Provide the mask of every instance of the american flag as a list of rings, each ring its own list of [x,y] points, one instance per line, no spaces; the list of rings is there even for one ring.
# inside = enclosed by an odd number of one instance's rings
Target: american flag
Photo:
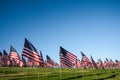
[[[106,58],[106,61],[109,62],[108,58]]]
[[[98,64],[97,62],[98,68],[104,69],[104,67],[103,63],[101,59],[98,59]]]
[[[115,63],[111,58],[109,62],[110,68],[111,68],[115,67]]]
[[[49,67],[54,67],[58,66],[56,62],[53,60],[47,55],[46,56],[46,60],[47,58],[46,62],[46,66]]]
[[[81,68],[82,67],[81,64],[80,60],[77,59],[76,66],[77,68]]]
[[[40,63],[40,67],[44,67],[44,60],[42,55],[42,51],[40,51],[41,62]]]
[[[19,66],[22,67],[26,67],[26,62],[24,58],[23,57],[22,55],[22,59],[20,61]]]
[[[22,56],[24,56],[31,60],[33,63],[33,64],[40,63],[42,62],[41,58],[42,59],[39,55],[36,48],[25,38],[24,48],[23,49]]]
[[[90,61],[86,55],[82,52],[81,51],[82,58],[81,62],[90,62]]]
[[[2,56],[2,52],[0,50],[0,58]]]
[[[91,62],[86,55],[82,52],[81,51],[82,59],[83,60],[81,60],[83,68],[85,68],[92,67],[92,63]]]
[[[8,66],[9,65],[8,61],[9,63],[9,58],[7,53],[4,49],[3,52],[2,58],[3,64],[4,66]]]
[[[98,69],[98,67],[96,63],[92,57],[91,55],[91,58],[92,64],[95,69]]]
[[[116,60],[116,68],[120,68],[120,61]]]
[[[2,65],[2,52],[0,52],[0,65]]]
[[[18,66],[20,61],[20,59],[19,55],[13,46],[10,46],[10,50],[9,57],[12,62],[13,65]]]
[[[60,46],[60,54],[59,52],[60,56],[60,61],[61,67],[73,67],[76,62],[77,58],[77,56],[66,50]]]

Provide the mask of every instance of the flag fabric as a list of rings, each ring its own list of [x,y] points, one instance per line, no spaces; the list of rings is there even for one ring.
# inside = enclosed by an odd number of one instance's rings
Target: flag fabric
[[[2,52],[0,50],[0,66],[2,66]]]
[[[49,67],[55,67],[60,66],[58,64],[47,55],[46,56],[46,66]]]
[[[3,66],[9,66],[10,64],[10,60],[9,59],[8,54],[4,49],[3,51],[2,59],[3,63]]]
[[[81,51],[82,58],[81,62],[90,62],[90,61],[86,55],[82,52]]]
[[[80,60],[77,59],[76,66],[78,68],[82,68]]]
[[[31,62],[32,60],[33,65],[39,66],[40,62],[42,62],[41,58],[38,53],[36,48],[25,38],[24,48],[23,49],[22,56],[23,56],[27,57]]]
[[[82,57],[81,64],[83,68],[87,68],[92,67],[92,63],[91,62],[86,55],[82,52],[81,53]]]
[[[97,65],[99,67],[97,68],[104,69],[104,65],[101,59],[98,59]]]
[[[110,68],[115,68],[115,63],[111,58],[109,62]]]
[[[105,68],[110,68],[111,64],[110,66],[110,62],[108,58],[106,58],[106,60],[104,64]]]
[[[22,59],[20,61],[20,67],[26,67],[26,61],[23,57],[22,55]]]
[[[60,56],[60,63],[61,67],[73,67],[76,62],[77,58],[77,56],[66,50],[60,46],[60,54],[59,52]]]
[[[3,65],[6,66],[7,66],[8,55],[6,51],[4,50],[3,49],[2,61],[3,61]]]
[[[98,69],[98,67],[96,63],[92,57],[91,55],[91,59],[93,67],[93,68]]]
[[[40,59],[41,57],[40,67],[44,67],[44,61],[42,53],[42,51],[40,51]]]
[[[120,68],[120,61],[116,60],[116,68]]]
[[[29,58],[27,58],[27,64],[26,62],[27,67],[33,67],[36,62],[33,60]],[[38,61],[37,63],[39,63]]]
[[[106,58],[106,61],[109,62],[108,58]]]
[[[13,66],[19,66],[20,60],[19,54],[17,52],[13,46],[10,46],[10,50],[9,57],[11,61]]]
[[[2,52],[0,50],[0,57],[2,57]]]

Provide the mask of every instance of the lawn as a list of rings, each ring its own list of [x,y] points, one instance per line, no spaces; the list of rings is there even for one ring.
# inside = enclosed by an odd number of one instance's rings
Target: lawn
[[[40,68],[32,67],[34,68],[27,67],[23,68],[15,67],[0,67],[0,80],[120,80],[120,69],[106,69],[102,70],[88,69],[71,68],[61,68],[63,69],[57,68]]]

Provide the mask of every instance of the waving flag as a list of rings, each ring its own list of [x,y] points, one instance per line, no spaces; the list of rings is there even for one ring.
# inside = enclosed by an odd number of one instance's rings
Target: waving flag
[[[82,52],[81,51],[82,58],[81,62],[90,62],[90,61],[86,55]]]
[[[13,66],[19,66],[20,60],[20,58],[17,52],[13,46],[10,46],[10,50],[9,57],[11,61]]]
[[[115,66],[115,62],[111,59],[110,58],[109,64],[110,68],[114,68]]]
[[[2,52],[0,52],[0,65],[2,65]]]
[[[2,59],[3,63],[4,66],[9,66],[10,65],[10,61],[7,53],[4,49],[3,51]]]
[[[98,64],[98,68],[104,69],[104,65],[101,59],[99,59],[98,62],[97,66]]]
[[[82,67],[81,64],[80,60],[77,59],[76,66],[77,68],[81,68]]]
[[[73,67],[76,62],[77,58],[77,56],[68,51],[61,47],[60,48],[60,54],[59,52],[60,56],[60,63],[62,67]]]
[[[32,60],[33,66],[35,64],[36,66],[36,63],[38,67],[38,63],[39,65],[41,61],[42,63],[41,58],[38,53],[36,48],[25,38],[24,48],[23,49],[22,56],[23,56],[27,57],[31,62]]]
[[[106,61],[109,62],[108,58],[106,58]]]
[[[42,55],[42,51],[40,51],[40,59],[41,57],[40,67],[44,67],[44,60]]]
[[[0,57],[2,57],[2,52],[0,50]]]
[[[46,60],[47,58],[46,62],[46,66],[49,67],[55,67],[60,66],[58,64],[47,55],[46,56]]]
[[[86,55],[82,52],[81,51],[82,58],[81,63],[83,68],[87,68],[92,67],[92,63],[91,62]]]
[[[92,55],[91,58],[92,64],[95,69],[98,69],[98,67],[93,58],[92,59]]]
[[[22,60],[20,62],[20,67],[24,67],[22,66],[26,67],[26,61],[23,57],[22,55]]]

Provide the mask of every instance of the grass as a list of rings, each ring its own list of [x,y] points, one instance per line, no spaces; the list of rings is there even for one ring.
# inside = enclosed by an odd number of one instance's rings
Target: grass
[[[57,68],[39,68],[33,67],[35,68],[31,68],[25,67],[27,68],[11,67],[0,67],[0,80],[120,80],[120,70],[118,69],[109,69],[101,70],[89,69],[85,69],[69,68],[61,68],[63,69]]]

